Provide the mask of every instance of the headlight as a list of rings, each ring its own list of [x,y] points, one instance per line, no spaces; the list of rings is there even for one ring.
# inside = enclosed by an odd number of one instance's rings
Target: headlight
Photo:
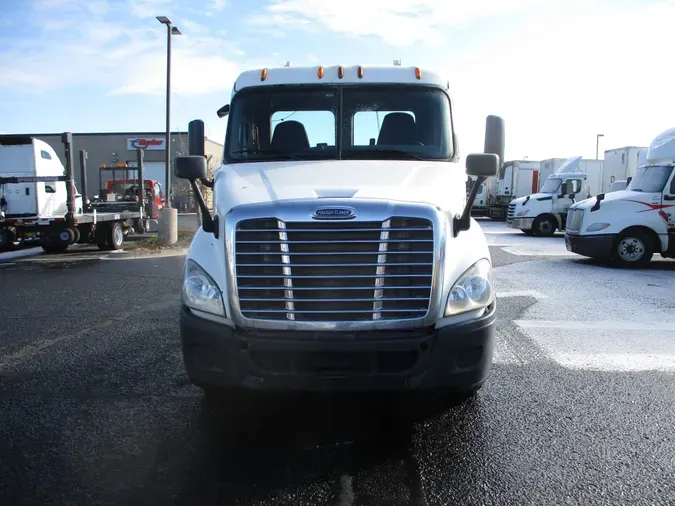
[[[591,225],[586,229],[587,232],[591,232],[603,230],[611,226],[611,224],[607,223],[595,223]]]
[[[492,268],[488,259],[481,259],[465,272],[456,282],[453,286],[449,294],[445,310],[444,316],[453,316],[464,312],[483,308],[491,304],[494,299]]]
[[[522,211],[517,214],[518,217],[525,216],[529,213],[529,209]]]
[[[225,316],[221,293],[217,285],[209,275],[195,262],[191,260],[187,260],[184,272],[184,278],[182,292],[182,300],[185,305],[193,309],[221,316]]]

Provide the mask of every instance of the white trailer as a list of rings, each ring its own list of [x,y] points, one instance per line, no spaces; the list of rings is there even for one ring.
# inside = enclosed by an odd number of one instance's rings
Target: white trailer
[[[488,214],[491,218],[498,219],[505,219],[509,202],[514,198],[516,198],[534,193],[538,190],[540,161],[522,160],[506,161],[501,168],[499,174],[499,178],[496,182],[496,194],[488,206]]]
[[[626,190],[597,195],[595,199],[588,199],[570,206],[565,238],[568,250],[583,256],[610,261],[620,267],[645,267],[656,252],[665,258],[675,258],[675,127],[657,136],[651,144],[647,154],[647,163],[639,167]]]
[[[614,181],[626,179],[634,176],[637,168],[640,164],[638,158],[642,152],[641,157],[644,165],[647,148],[631,146],[608,150],[604,152],[604,161],[601,187],[598,193],[607,192]]]
[[[580,156],[569,159],[559,167],[555,174],[548,177],[541,187],[540,192],[513,200],[509,205],[507,215],[507,221],[510,227],[520,229],[525,233],[541,236],[552,236],[556,230],[564,230],[568,208],[577,201],[585,199],[598,193],[600,185],[603,165],[602,161],[596,160],[583,160]]]

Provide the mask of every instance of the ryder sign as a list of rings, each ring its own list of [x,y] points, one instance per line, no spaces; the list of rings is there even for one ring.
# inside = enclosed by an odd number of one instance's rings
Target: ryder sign
[[[148,138],[127,138],[127,149],[131,151],[135,151],[136,149],[141,148],[145,150],[165,150],[165,139],[158,137],[152,137]]]

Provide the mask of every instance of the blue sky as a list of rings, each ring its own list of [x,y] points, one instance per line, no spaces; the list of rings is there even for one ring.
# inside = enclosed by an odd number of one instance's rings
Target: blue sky
[[[456,102],[455,113],[462,154],[481,150],[485,115],[501,114],[507,122],[507,158],[594,157],[596,133],[605,133],[600,150],[627,145],[646,145],[659,132],[674,125],[675,103],[671,92],[675,70],[671,62],[675,0],[463,0],[206,0],[201,2],[156,0],[0,0],[0,132],[19,133],[77,131],[160,131],[164,128],[165,30],[154,17],[166,14],[185,35],[174,37],[172,129],[185,129],[192,118],[204,118],[209,136],[222,141],[225,123],[214,112],[229,101],[232,83],[240,71],[292,61],[294,65],[389,64],[397,57],[406,65],[429,67],[448,75]]]

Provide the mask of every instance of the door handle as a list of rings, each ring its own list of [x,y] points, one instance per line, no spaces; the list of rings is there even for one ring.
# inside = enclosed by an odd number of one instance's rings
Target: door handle
[[[675,196],[665,195],[663,196],[664,200],[671,201],[675,200]]]

